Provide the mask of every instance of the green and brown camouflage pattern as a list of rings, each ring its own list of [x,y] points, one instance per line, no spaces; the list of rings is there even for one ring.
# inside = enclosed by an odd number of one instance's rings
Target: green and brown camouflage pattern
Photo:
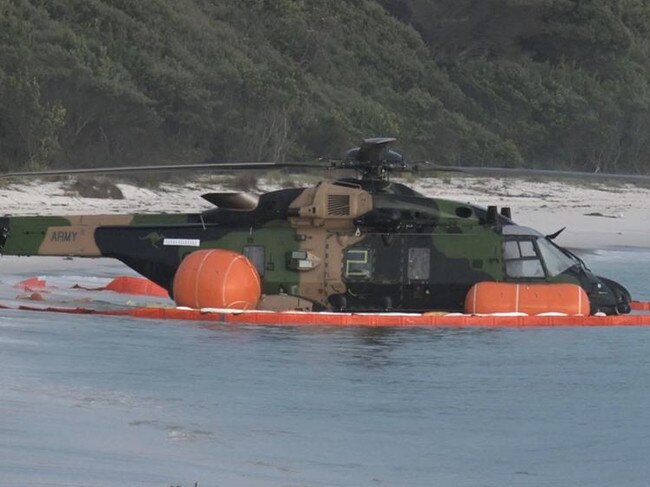
[[[171,292],[174,274],[184,256],[198,249],[222,247],[248,256],[261,274],[265,308],[367,311],[401,310],[405,311],[462,310],[465,296],[471,285],[481,281],[542,282],[574,282],[585,288],[598,309],[610,311],[616,307],[616,298],[610,288],[596,292],[598,278],[578,267],[554,276],[545,268],[544,276],[513,279],[506,274],[504,255],[505,228],[515,224],[506,217],[490,213],[484,208],[448,200],[424,197],[404,185],[365,179],[345,179],[308,188],[283,189],[261,195],[256,207],[248,209],[222,207],[191,214],[98,215],[0,218],[0,250],[7,255],[37,255],[116,258]]]

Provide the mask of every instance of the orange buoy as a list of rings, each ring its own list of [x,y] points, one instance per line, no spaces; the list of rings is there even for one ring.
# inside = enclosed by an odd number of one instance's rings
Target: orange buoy
[[[534,284],[521,284],[485,281],[477,283],[469,290],[465,300],[465,313],[477,314],[508,313],[514,312],[525,313],[531,315],[553,312],[575,315],[590,315],[590,303],[587,294],[580,286],[573,284],[552,284],[546,283]]]
[[[244,256],[238,253],[223,249],[206,249],[193,252],[184,258],[176,272],[173,283],[173,296],[177,305],[193,308],[219,308],[242,309],[255,309],[261,295],[261,287],[260,278],[253,264]]]
[[[119,276],[111,281],[108,285],[103,288],[99,288],[96,290],[108,290],[123,294],[142,295],[162,297],[168,297],[168,292],[160,286],[146,278],[133,276]]]

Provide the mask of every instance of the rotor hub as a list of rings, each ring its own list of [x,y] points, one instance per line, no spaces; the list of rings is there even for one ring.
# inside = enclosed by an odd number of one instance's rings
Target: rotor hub
[[[392,150],[388,147],[397,139],[385,137],[383,138],[372,138],[364,139],[361,146],[347,151],[345,157],[342,161],[333,163],[333,167],[345,169],[353,169],[359,172],[363,179],[371,179],[388,180],[391,172],[396,171],[408,171],[409,167],[403,155],[395,150]]]

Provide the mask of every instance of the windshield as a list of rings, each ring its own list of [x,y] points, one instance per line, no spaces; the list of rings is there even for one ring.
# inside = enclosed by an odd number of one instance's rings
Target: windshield
[[[583,260],[578,256],[572,252],[565,248],[557,246],[556,244],[552,243],[553,246],[557,248],[562,252],[573,260],[579,265],[586,270],[589,270],[587,266]]]
[[[556,276],[577,264],[579,262],[571,258],[550,242],[544,237],[539,237],[537,240],[537,245],[542,258],[545,264],[549,276]]]

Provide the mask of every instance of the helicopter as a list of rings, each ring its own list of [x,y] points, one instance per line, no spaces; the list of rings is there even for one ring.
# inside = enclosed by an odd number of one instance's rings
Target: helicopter
[[[593,274],[578,256],[552,242],[556,234],[548,236],[514,222],[509,208],[483,207],[450,200],[427,197],[390,178],[391,174],[419,170],[457,170],[425,163],[418,166],[409,163],[401,153],[391,148],[396,138],[382,137],[364,139],[360,146],[347,151],[343,159],[315,166],[356,171],[358,177],[346,177],[304,188],[287,188],[256,195],[245,193],[208,193],[201,196],[215,207],[199,213],[159,214],[0,217],[0,252],[6,255],[114,258],[174,294],[174,276],[185,257],[201,249],[225,249],[244,256],[253,265],[259,277],[262,294],[261,309],[362,312],[424,312],[433,310],[462,311],[465,298],[472,285],[484,281],[515,283],[569,283],[579,285],[588,295],[592,313],[620,314],[630,312],[630,293],[618,282]],[[200,169],[229,170],[315,167],[312,163],[217,163],[172,166],[180,170]],[[49,175],[124,172],[160,169],[158,165],[132,168],[87,169],[13,173],[9,176]]]

